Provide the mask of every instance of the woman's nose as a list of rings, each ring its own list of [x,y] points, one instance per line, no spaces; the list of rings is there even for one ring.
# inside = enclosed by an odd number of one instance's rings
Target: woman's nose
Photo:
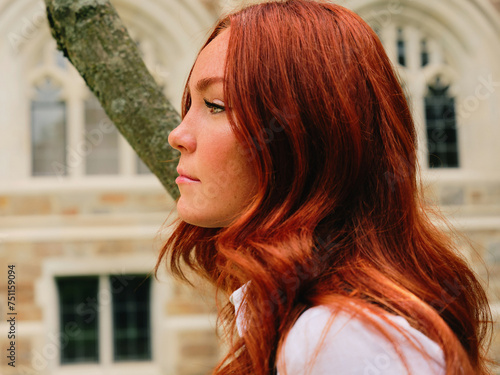
[[[175,149],[181,152],[185,152],[192,153],[196,148],[196,141],[194,135],[189,130],[184,119],[176,128],[171,131],[168,137],[168,141],[171,146]]]

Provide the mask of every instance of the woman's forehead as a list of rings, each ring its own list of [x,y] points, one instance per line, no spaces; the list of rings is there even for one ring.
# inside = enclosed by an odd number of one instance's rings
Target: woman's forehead
[[[191,90],[194,90],[199,81],[209,78],[217,78],[224,77],[225,65],[229,39],[229,30],[224,30],[207,45],[200,53],[194,65],[189,85]]]

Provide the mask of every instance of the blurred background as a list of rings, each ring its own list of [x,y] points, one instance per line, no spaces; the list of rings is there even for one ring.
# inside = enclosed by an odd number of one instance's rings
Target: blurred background
[[[201,284],[196,290],[179,284],[162,271],[156,279],[150,275],[168,231],[164,224],[175,216],[175,204],[106,117],[99,104],[69,62],[57,50],[48,28],[43,1],[31,0],[0,0],[0,349],[0,374],[74,375],[85,374],[199,375],[209,373],[224,351],[216,336],[213,295]],[[418,128],[420,162],[427,202],[439,206],[458,231],[469,237],[459,246],[487,287],[495,320],[500,308],[500,0],[346,0],[337,2],[358,12],[376,31],[397,68],[408,95]],[[199,48],[219,14],[247,2],[226,0],[111,0],[143,54],[147,66],[171,102],[178,108],[183,86]],[[7,287],[9,264],[16,267],[16,369],[8,366],[9,333]],[[500,360],[500,337],[495,334],[491,351],[493,359]],[[450,283],[451,294],[458,290]]]

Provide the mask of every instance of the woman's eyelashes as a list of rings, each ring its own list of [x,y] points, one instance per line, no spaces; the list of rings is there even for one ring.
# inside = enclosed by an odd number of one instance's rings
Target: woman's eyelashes
[[[221,101],[221,104],[220,104],[213,102],[208,101],[207,99],[203,99],[206,107],[208,108],[211,114],[217,114],[221,113],[225,111],[225,107]]]

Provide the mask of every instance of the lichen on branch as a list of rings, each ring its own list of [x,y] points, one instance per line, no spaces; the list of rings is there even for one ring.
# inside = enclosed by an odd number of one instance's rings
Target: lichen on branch
[[[175,199],[180,195],[175,182],[178,153],[170,147],[167,140],[169,132],[180,123],[180,116],[163,94],[146,67],[135,44],[111,3],[107,0],[45,0],[50,28],[59,48],[82,76],[90,89],[96,96],[110,119],[148,167],[158,178],[171,196]]]

